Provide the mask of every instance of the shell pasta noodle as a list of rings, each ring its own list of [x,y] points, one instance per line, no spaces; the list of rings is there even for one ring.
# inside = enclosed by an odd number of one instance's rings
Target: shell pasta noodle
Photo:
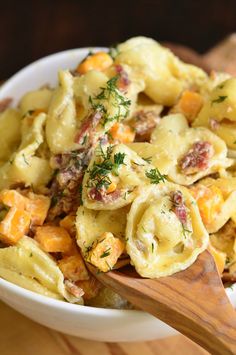
[[[137,271],[141,276],[152,278],[167,276],[186,268],[195,261],[199,253],[206,249],[208,242],[208,234],[203,224],[197,207],[193,198],[186,188],[170,183],[161,183],[156,186],[151,186],[144,188],[140,196],[135,199],[128,215],[126,234],[127,240],[127,250]]]
[[[11,98],[5,98],[0,115],[0,127],[2,148],[0,154],[0,277],[27,289],[49,297],[86,306],[117,308],[133,308],[129,302],[103,286],[87,269],[87,263],[92,263],[101,273],[127,266],[135,268],[141,277],[154,278],[168,276],[190,267],[204,250],[208,248],[214,258],[225,285],[236,282],[236,141],[235,129],[236,113],[235,79],[228,74],[215,72],[209,75],[200,68],[182,61],[169,50],[151,38],[135,37],[106,50],[91,50],[73,67],[59,70],[57,83],[53,88],[46,84],[26,93],[14,107]]]

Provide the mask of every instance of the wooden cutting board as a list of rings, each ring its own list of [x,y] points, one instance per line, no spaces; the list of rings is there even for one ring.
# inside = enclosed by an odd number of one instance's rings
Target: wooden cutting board
[[[86,340],[63,334],[44,327],[32,321],[0,302],[0,355],[7,355],[97,355],[180,355],[203,355],[208,353],[182,335],[155,341],[134,343],[109,343]],[[166,43],[172,50],[184,60],[200,66],[209,71],[212,69],[227,71],[233,75],[236,75],[236,34],[232,34],[206,54],[201,56],[192,50],[183,46]]]

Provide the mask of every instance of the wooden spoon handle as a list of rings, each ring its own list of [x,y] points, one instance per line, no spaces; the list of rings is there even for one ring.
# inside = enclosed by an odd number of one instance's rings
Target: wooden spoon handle
[[[95,276],[107,286],[112,288],[126,298],[133,304],[142,309],[152,314],[179,331],[197,343],[210,352],[217,355],[236,354],[236,314],[226,295],[216,269],[215,264],[207,251],[200,255],[193,267],[172,276],[154,280],[138,278],[130,275],[114,271],[107,274],[101,273]]]

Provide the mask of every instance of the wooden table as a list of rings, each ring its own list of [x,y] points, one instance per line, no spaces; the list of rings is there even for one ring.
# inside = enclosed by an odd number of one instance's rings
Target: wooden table
[[[100,355],[184,355],[207,355],[208,353],[183,336],[177,336],[156,341],[133,343],[108,343],[92,341],[65,335],[42,326],[28,319],[4,304],[0,301],[0,354],[4,355],[91,355],[99,354]]]

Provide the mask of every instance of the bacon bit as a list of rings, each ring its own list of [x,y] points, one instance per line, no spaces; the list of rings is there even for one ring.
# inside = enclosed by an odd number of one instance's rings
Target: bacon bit
[[[0,113],[4,111],[9,107],[13,100],[12,98],[6,98],[2,100],[0,100]]]
[[[59,154],[50,159],[50,163],[54,169],[58,169],[50,188],[50,194],[52,198],[52,206],[49,212],[48,220],[53,220],[57,216],[62,214],[63,212],[67,214],[76,212],[77,207],[81,204],[81,200],[80,187],[83,177],[85,168],[87,167],[88,163],[91,158],[92,151],[88,149],[82,149],[80,150],[63,154]]]
[[[109,203],[116,200],[121,195],[121,191],[116,189],[115,191],[108,193],[107,192],[105,189],[99,190],[94,187],[90,189],[88,193],[89,198],[93,200],[98,201],[105,203]]]
[[[212,118],[209,120],[210,129],[211,128],[213,130],[217,130],[220,124],[219,123],[219,122]]]
[[[187,175],[193,174],[199,171],[200,170],[204,170],[208,167],[209,163],[209,159],[213,156],[214,152],[214,150],[212,144],[206,141],[199,141],[194,143],[192,147],[189,151],[180,161],[179,165],[181,170]]]
[[[136,131],[136,135],[135,140],[138,141],[148,141],[150,140],[150,136],[154,128],[159,124],[160,121],[159,110],[158,113],[153,110],[146,111],[144,110],[140,110],[135,113],[132,120],[129,122],[131,127]]]
[[[70,293],[77,298],[79,298],[83,296],[85,292],[83,290],[81,287],[79,287],[72,282],[68,280],[65,280],[65,287],[69,293]]]
[[[130,84],[130,80],[128,76],[128,74],[121,65],[117,64],[119,65],[115,65],[115,69],[117,73],[119,76],[118,83],[117,83],[119,90],[123,91],[127,91],[127,89]]]
[[[90,189],[88,195],[90,199],[97,201],[101,201],[103,200],[102,193],[102,192],[94,187]]]
[[[172,204],[173,202],[174,209],[173,209],[176,215],[182,224],[185,225],[187,222],[187,212],[185,204],[183,198],[182,192],[180,191],[174,191],[170,193],[171,199]]]
[[[86,143],[87,146],[87,144],[92,142],[94,137],[94,131],[100,120],[102,116],[100,112],[96,112],[94,113],[93,113],[85,119],[81,126],[79,131],[76,135],[74,140],[76,144],[77,143],[82,145]]]

